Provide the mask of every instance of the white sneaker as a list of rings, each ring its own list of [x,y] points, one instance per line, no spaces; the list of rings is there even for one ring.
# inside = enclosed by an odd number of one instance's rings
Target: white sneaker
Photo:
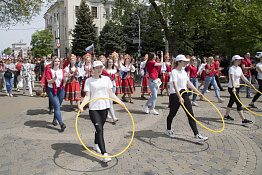
[[[208,139],[208,137],[203,137],[202,135],[198,134],[197,134],[195,138],[195,142],[202,142]]]
[[[150,113],[155,115],[159,115],[159,113],[155,110],[151,110]]]
[[[174,130],[166,130],[165,133],[166,134],[170,137],[174,138],[175,136],[174,132],[172,131]]]
[[[219,98],[218,101],[218,103],[223,103],[225,101],[221,98]]]
[[[143,108],[144,112],[148,114],[149,112],[148,106],[145,106],[144,104]]]
[[[111,158],[104,158],[103,161],[104,162],[106,163],[112,160]],[[106,153],[104,153],[103,156],[108,156],[108,154]]]
[[[101,153],[101,151],[98,145],[99,144],[95,144],[93,148],[97,153]]]
[[[8,96],[13,97],[13,95],[11,94]]]
[[[199,105],[194,102],[192,102],[192,106],[197,106]]]
[[[208,93],[211,91],[207,90],[205,91]]]

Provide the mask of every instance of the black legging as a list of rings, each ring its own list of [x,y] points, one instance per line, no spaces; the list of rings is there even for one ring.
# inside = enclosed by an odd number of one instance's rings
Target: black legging
[[[232,107],[234,103],[234,101],[237,105],[237,111],[241,111],[242,110],[242,106],[238,100],[236,99],[235,95],[232,90],[234,89],[229,87],[228,86],[228,91],[230,94],[230,99],[228,104],[227,107],[232,108]],[[239,88],[235,88],[236,90],[236,94],[239,100],[240,100],[239,93]]]
[[[167,118],[167,129],[170,130],[171,130],[171,127],[172,121],[176,114],[181,104],[180,105],[179,99],[176,93],[172,94],[170,94],[169,98],[170,110],[169,114]],[[187,93],[184,93],[182,96],[182,97],[184,100],[184,104],[187,109],[192,116],[194,117],[193,111],[192,108],[191,102]],[[195,120],[192,119],[186,111],[185,111],[188,118],[189,123],[191,128],[193,131],[194,135],[197,135],[199,133],[197,128]],[[181,93],[186,90],[181,90],[180,93]],[[185,110],[184,107],[183,109]]]
[[[258,89],[261,93],[262,91],[262,79],[258,79],[259,89]],[[258,91],[252,100],[252,102],[254,102],[259,98],[261,94],[260,94]]]
[[[98,144],[102,154],[106,153],[105,145],[104,141],[103,132],[103,127],[107,117],[108,113],[108,109],[104,109],[106,110],[89,110],[90,118],[96,130],[95,135],[95,144]]]
[[[217,75],[215,75],[215,79],[218,86],[221,91],[223,88],[220,83],[219,76]],[[212,85],[210,82],[208,89],[211,89],[211,85]]]

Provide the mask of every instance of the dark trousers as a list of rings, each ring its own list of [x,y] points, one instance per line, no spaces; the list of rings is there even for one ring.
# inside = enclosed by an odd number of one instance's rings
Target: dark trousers
[[[218,86],[221,91],[223,88],[220,83],[219,76],[217,75],[215,75],[215,79]],[[211,89],[211,85],[212,85],[210,82],[208,89],[210,90]]]
[[[252,102],[255,102],[261,95],[258,91],[252,100]],[[258,79],[259,89],[258,89],[261,93],[262,91],[262,79]]]
[[[106,110],[89,110],[90,118],[96,130],[95,135],[95,142],[93,143],[98,144],[98,145],[100,149],[102,154],[106,153],[104,138],[103,133],[103,127],[107,117],[108,113],[108,109],[104,109]]]
[[[180,105],[179,99],[176,93],[172,94],[170,94],[169,99],[170,110],[169,114],[167,118],[167,129],[170,130],[171,130],[171,127],[172,121],[176,114],[181,104]],[[182,97],[184,100],[184,104],[187,109],[192,116],[194,117],[193,111],[192,108],[191,102],[187,93],[184,93],[182,96]],[[189,124],[195,136],[196,135],[199,133],[197,128],[195,120],[184,110],[185,111],[188,118]],[[181,90],[180,93],[181,93],[186,90]]]
[[[237,111],[241,111],[242,110],[242,106],[235,96],[236,95],[232,92],[233,88],[229,88],[228,86],[228,91],[230,94],[230,99],[228,104],[227,107],[232,108],[232,107],[234,103],[235,102],[237,106]],[[236,94],[239,100],[240,100],[239,93],[239,88],[236,88]]]

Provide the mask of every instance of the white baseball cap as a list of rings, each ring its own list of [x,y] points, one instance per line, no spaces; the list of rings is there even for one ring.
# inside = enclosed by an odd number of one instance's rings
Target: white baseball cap
[[[175,58],[176,63],[178,61],[189,61],[191,59],[187,59],[184,55],[179,54],[181,55],[177,55],[176,60]]]
[[[93,67],[102,66],[103,66],[102,62],[100,61],[94,61],[93,63]]]
[[[243,59],[243,57],[238,56],[240,55],[235,55],[232,57],[232,61],[239,59]]]

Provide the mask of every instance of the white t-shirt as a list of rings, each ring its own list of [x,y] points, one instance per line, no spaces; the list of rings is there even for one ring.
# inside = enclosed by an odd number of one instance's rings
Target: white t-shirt
[[[70,70],[69,66],[64,69],[65,71],[70,73],[71,75],[71,72],[69,72]],[[75,67],[71,68],[71,71],[76,71],[76,69],[78,68]],[[75,75],[75,77],[80,77],[81,76],[79,72],[79,75]],[[78,71],[79,71],[79,70],[78,69]]]
[[[62,69],[60,69],[57,71],[56,71],[52,69],[51,70],[53,79],[55,76],[55,72],[57,76],[57,79],[55,80],[56,86],[58,89],[60,87],[63,77],[63,73]],[[48,84],[48,86],[49,88],[53,88],[53,84]]]
[[[262,72],[261,74],[258,70],[258,79],[262,79]],[[262,63],[258,63],[256,66],[256,67],[260,67],[262,70]]]
[[[200,70],[204,71],[205,69],[205,65],[208,63],[202,63],[200,66],[199,70]]]
[[[176,82],[178,87],[178,89],[179,91],[183,89],[187,90],[187,82],[189,79],[189,77],[188,77],[186,72],[183,70],[180,71],[176,69],[173,69],[171,72],[169,84],[170,84],[170,92],[171,94],[176,93],[173,83],[174,82]]]
[[[90,100],[101,97],[109,98],[109,90],[113,88],[113,86],[111,80],[106,76],[100,76],[102,77],[98,79],[94,79],[93,77],[88,78],[85,83],[84,90],[85,92],[88,91],[90,92]],[[89,103],[89,109],[92,110],[103,110],[111,107],[108,99],[98,99],[100,100],[96,100]]]
[[[233,65],[233,66],[230,67],[229,72],[229,82],[228,87],[233,88],[231,79],[230,75],[233,74],[234,76],[235,85],[238,84],[240,84],[240,78],[242,74],[242,70],[238,65],[237,67]],[[238,88],[240,86],[234,86]]]

